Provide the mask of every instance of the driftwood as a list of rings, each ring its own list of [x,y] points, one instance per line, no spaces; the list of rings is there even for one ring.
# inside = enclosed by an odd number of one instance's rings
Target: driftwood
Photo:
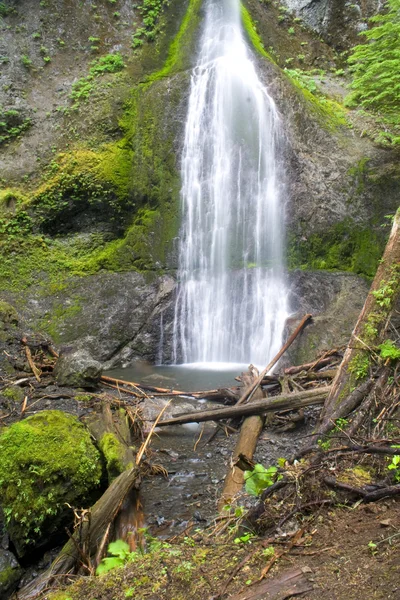
[[[295,330],[281,349],[250,387],[246,390],[239,400],[237,404],[242,404],[250,401],[255,392],[260,385],[264,378],[291,345],[301,332],[305,326],[312,318],[312,314],[306,314],[303,318]]]
[[[320,424],[317,429],[317,434],[328,431],[332,426],[333,417],[338,418],[346,417],[349,413],[346,402],[356,379],[352,367],[357,360],[367,358],[370,350],[371,339],[368,346],[365,342],[366,332],[373,330],[373,339],[372,344],[377,345],[382,342],[393,310],[400,295],[399,271],[400,267],[400,208],[394,218],[393,226],[382,259],[378,268],[367,297],[352,334],[323,410]],[[391,291],[387,290],[385,296],[384,287],[390,287]],[[389,286],[388,281],[394,282]]]
[[[160,427],[170,425],[176,425],[196,422],[213,421],[251,415],[256,415],[289,409],[294,409],[316,404],[322,404],[330,391],[330,386],[324,386],[312,390],[282,395],[239,406],[237,405],[215,409],[180,415],[164,421],[160,421],[157,426]]]
[[[311,573],[311,569],[307,567],[296,568],[286,572],[279,576],[269,580],[258,582],[245,591],[234,596],[230,596],[230,600],[285,600],[312,590],[314,585],[305,577],[305,573]]]
[[[247,460],[251,460],[254,454],[257,445],[258,439],[263,429],[264,423],[264,418],[257,415],[253,415],[246,418],[241,427],[240,431],[232,457],[232,464],[226,476],[222,493],[217,507],[221,511],[227,503],[230,503],[235,496],[239,493],[243,486],[244,480],[244,474],[242,469],[236,465],[237,459],[240,455],[244,455]],[[243,375],[243,383],[250,387],[254,378],[250,372]],[[258,387],[253,396],[254,400],[262,400],[263,396],[261,389]]]

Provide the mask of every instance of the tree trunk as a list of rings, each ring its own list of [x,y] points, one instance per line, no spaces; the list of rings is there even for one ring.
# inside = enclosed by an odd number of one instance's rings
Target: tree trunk
[[[317,434],[325,433],[332,428],[334,419],[346,417],[350,410],[346,406],[346,401],[355,388],[361,388],[362,384],[371,376],[371,350],[384,340],[389,322],[400,296],[400,209],[398,209],[394,219],[393,226],[380,264],[377,271],[366,300],[353,331],[348,345],[326,401],[317,430]],[[363,395],[359,396],[359,402],[363,401]],[[355,408],[354,404],[351,409]]]

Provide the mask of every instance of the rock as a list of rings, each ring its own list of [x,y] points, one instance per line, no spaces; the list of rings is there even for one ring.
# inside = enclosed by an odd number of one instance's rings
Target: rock
[[[94,386],[100,381],[102,367],[101,363],[93,359],[91,355],[86,350],[76,350],[61,353],[55,368],[54,373],[57,382],[60,386],[81,387],[85,388]]]
[[[6,600],[16,588],[22,574],[22,570],[14,555],[10,552],[6,550],[0,550],[0,597],[2,600]]]
[[[14,307],[8,303],[0,300],[0,330],[6,325],[18,325],[18,314]]]
[[[43,546],[63,535],[65,525],[69,525],[73,517],[72,512],[66,505],[83,506],[92,500],[91,495],[99,485],[102,472],[100,454],[93,444],[89,433],[76,417],[59,411],[42,411],[3,430],[0,436],[0,501],[4,514],[6,527],[12,543],[20,558],[36,548]]]

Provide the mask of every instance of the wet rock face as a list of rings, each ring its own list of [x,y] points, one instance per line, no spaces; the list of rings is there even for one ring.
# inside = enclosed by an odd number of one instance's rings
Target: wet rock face
[[[76,351],[66,351],[62,352],[57,362],[56,367],[54,372],[57,383],[61,386],[81,387],[86,388],[95,386],[101,378],[101,363],[97,362],[86,350],[78,350]]]
[[[378,0],[371,0],[363,1],[357,0],[353,1],[337,0],[284,0],[284,4],[302,18],[307,25],[322,35],[326,41],[333,44],[336,49],[343,49],[349,47],[350,44],[357,43],[357,35],[363,30],[367,29],[367,20],[379,11],[382,3]]]
[[[0,549],[0,597],[5,600],[9,597],[16,588],[22,573],[20,566],[14,555],[10,551]]]
[[[305,329],[286,354],[285,362],[292,364],[302,364],[314,360],[318,352],[346,345],[363,305],[369,289],[369,284],[362,278],[352,274],[344,273],[337,273],[296,271],[289,276],[289,299],[294,318],[301,317],[305,314],[309,313],[313,315],[313,321]]]

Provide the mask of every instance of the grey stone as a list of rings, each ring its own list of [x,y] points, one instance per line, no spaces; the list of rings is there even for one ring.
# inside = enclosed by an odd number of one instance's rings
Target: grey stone
[[[6,600],[13,592],[16,588],[22,574],[22,570],[14,555],[10,551],[4,550],[0,550],[0,597],[2,600]]]
[[[86,350],[78,350],[74,351],[68,351],[61,353],[56,365],[54,372],[57,383],[62,386],[81,387],[92,387],[97,384],[101,376],[101,363],[97,362]]]

